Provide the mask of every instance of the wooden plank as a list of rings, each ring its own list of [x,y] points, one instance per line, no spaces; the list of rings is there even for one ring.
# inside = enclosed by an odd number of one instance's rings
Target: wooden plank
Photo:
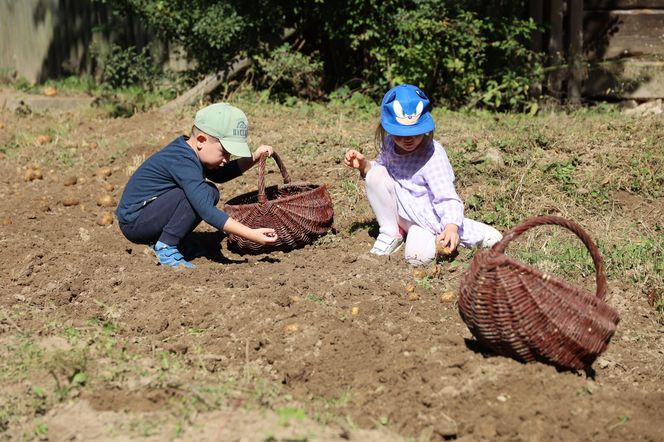
[[[543,28],[543,0],[529,0],[529,15],[537,25],[538,27]],[[539,30],[535,30],[532,35],[530,42],[530,49],[535,52],[542,52],[542,32]]]
[[[595,10],[607,10],[630,9],[650,8],[653,9],[664,9],[664,0],[585,0],[584,4],[586,11]]]
[[[553,66],[560,66],[563,62],[563,30],[564,4],[564,0],[550,0],[550,34],[548,48],[549,60],[549,64]],[[549,93],[559,98],[561,94],[563,76],[561,70],[555,69],[549,76]]]
[[[606,12],[588,11],[584,12],[584,24],[583,29],[585,54],[588,60],[593,61],[605,60],[633,55],[664,55],[664,10],[623,10]]]
[[[572,104],[579,104],[581,101],[581,85],[583,73],[582,71],[583,59],[583,30],[582,26],[583,18],[583,0],[570,0],[569,21],[569,41],[568,62],[570,67],[570,71],[568,83],[568,101]]]
[[[598,63],[588,66],[588,77],[583,85],[582,94],[586,97],[645,100],[664,98],[664,61],[653,61],[638,59],[622,59]]]

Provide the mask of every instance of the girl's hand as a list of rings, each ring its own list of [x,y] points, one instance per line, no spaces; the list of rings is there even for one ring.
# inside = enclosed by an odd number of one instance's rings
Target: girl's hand
[[[458,232],[459,227],[454,224],[447,224],[443,232],[437,236],[436,240],[438,241],[441,248],[445,247],[449,248],[450,253],[454,251],[457,247],[460,241],[459,237]]]
[[[344,159],[344,164],[348,167],[359,170],[361,176],[363,179],[371,168],[371,163],[366,159],[365,155],[356,150],[351,149],[346,152]]]
[[[351,149],[346,152],[344,159],[344,164],[349,167],[355,169],[364,170],[367,161],[365,156],[361,153],[356,150]]]
[[[261,145],[256,149],[252,155],[252,159],[254,163],[258,161],[263,153],[267,153],[267,156],[270,157],[274,152],[274,150],[272,146],[266,145]]]

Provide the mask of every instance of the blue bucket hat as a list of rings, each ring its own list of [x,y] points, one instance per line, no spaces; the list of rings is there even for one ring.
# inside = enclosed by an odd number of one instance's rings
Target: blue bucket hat
[[[388,91],[383,98],[381,105],[381,125],[388,134],[399,136],[415,136],[433,131],[435,127],[434,121],[430,113],[431,107],[429,100],[423,91],[417,87],[409,84],[401,84]]]

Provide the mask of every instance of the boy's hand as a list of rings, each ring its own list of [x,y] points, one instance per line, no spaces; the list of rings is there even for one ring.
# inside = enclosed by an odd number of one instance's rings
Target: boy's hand
[[[436,238],[441,248],[447,247],[450,253],[454,251],[458,245],[460,241],[458,232],[459,226],[452,224],[447,224],[443,232],[436,237]]]
[[[230,234],[234,234],[246,239],[262,245],[273,244],[278,240],[278,236],[275,230],[271,228],[251,228],[231,218],[229,218],[226,222],[223,228],[223,231]]]
[[[249,238],[253,241],[262,245],[273,244],[278,240],[278,236],[275,230],[271,228],[257,228],[252,231],[256,233],[255,238]]]
[[[267,153],[267,156],[270,157],[274,152],[274,150],[272,146],[266,145],[261,145],[256,149],[252,155],[252,159],[254,163],[258,161],[263,153]]]

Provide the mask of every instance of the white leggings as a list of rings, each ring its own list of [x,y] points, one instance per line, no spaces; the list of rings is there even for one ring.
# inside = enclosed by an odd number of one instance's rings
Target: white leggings
[[[379,225],[379,232],[394,237],[401,237],[403,232],[407,232],[405,246],[405,258],[412,266],[426,265],[432,262],[436,257],[435,240],[437,235],[408,220],[401,217],[398,213],[395,183],[384,166],[373,165],[366,177],[365,184],[368,200],[373,210]],[[460,244],[470,248],[486,238],[493,238],[496,243],[501,237],[500,232],[490,226],[464,217],[463,225],[460,229]]]

